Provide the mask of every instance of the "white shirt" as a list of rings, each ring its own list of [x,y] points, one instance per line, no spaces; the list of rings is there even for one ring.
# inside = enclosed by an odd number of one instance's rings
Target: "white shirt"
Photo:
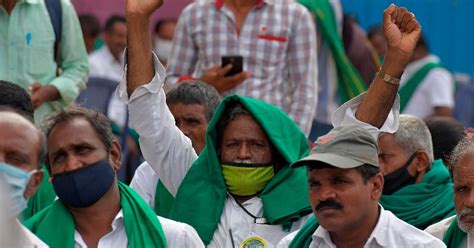
[[[183,134],[175,125],[175,121],[166,104],[164,92],[162,88],[162,84],[165,74],[163,67],[154,56],[156,74],[151,83],[137,88],[128,101],[125,80],[120,83],[119,92],[122,99],[129,102],[130,124],[140,135],[140,145],[145,158],[150,166],[160,178],[171,194],[175,196],[179,187],[192,163],[196,160],[197,156],[192,146],[190,139]],[[220,221],[212,239],[208,247],[238,247],[249,238],[262,239],[269,247],[273,247],[285,236],[290,232],[298,229],[304,222],[305,218],[295,222],[289,231],[284,231],[282,225],[255,224],[253,217],[249,216],[235,201],[232,197],[227,197]],[[255,197],[242,204],[246,209],[255,216],[263,216],[263,205],[260,198]],[[156,188],[156,183],[152,178],[146,182],[152,182],[146,187],[150,189]]]
[[[121,55],[120,57],[120,61],[116,60],[111,53],[106,44],[100,49],[93,52],[89,57],[89,76],[92,77],[103,78],[108,79],[117,83],[121,81],[123,76],[123,60]],[[124,127],[126,120],[126,107],[124,103],[120,101],[116,94],[113,94],[110,100],[108,108],[108,117],[113,121],[120,127]]]
[[[161,217],[157,216],[161,224],[167,243],[167,247],[204,247],[204,246],[197,233],[192,227],[184,223],[174,221]],[[116,248],[123,247],[128,247],[128,241],[123,220],[123,214],[121,209],[112,223],[112,231],[101,238],[98,243],[97,248],[107,248],[112,247]],[[79,232],[76,229],[74,234],[75,248],[86,248],[87,246],[83,240]]]
[[[413,226],[406,223],[398,218],[392,213],[380,207],[381,210],[379,218],[374,229],[363,247],[365,248],[398,247],[424,247],[429,248],[446,247],[444,243],[440,240],[423,231],[420,230]],[[310,244],[309,248],[336,248],[335,244],[332,241],[329,232],[321,226],[319,226],[312,235],[312,241]],[[294,232],[281,240],[277,247],[282,248],[288,246],[296,235],[298,232]]]
[[[430,226],[425,229],[425,232],[429,233],[435,237],[436,237],[441,240],[443,240],[446,233],[453,220],[457,217],[454,215]],[[467,239],[464,240],[459,248],[474,248],[474,238],[471,234],[467,234]]]
[[[443,68],[433,68],[426,76],[415,91],[404,109],[403,114],[413,115],[421,119],[423,119],[433,114],[435,107],[445,107],[454,108],[454,85],[455,87],[454,79],[450,72]],[[401,87],[422,67],[428,63],[433,62],[439,62],[439,58],[434,55],[429,55],[421,59],[408,64],[401,78]]]
[[[28,247],[35,248],[45,248],[50,247],[42,241],[29,230],[17,221],[18,228],[19,234],[18,232],[17,240],[15,240],[15,244],[19,246],[16,247],[30,248]],[[7,247],[13,247],[15,246],[11,246],[4,244],[6,243],[2,243],[0,246]]]
[[[132,180],[129,186],[136,191],[143,199],[153,210],[155,207],[155,200],[156,188],[159,180],[158,176],[148,163],[142,163],[136,170]]]

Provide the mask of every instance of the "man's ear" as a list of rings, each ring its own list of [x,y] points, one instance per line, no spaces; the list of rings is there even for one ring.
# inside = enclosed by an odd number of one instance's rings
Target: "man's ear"
[[[113,140],[112,143],[111,148],[109,154],[109,161],[113,168],[115,172],[118,172],[119,168],[120,170],[122,156],[121,149],[121,147],[117,140]]]
[[[416,166],[416,170],[417,174],[419,174],[427,171],[430,165],[430,161],[428,155],[425,151],[419,150],[416,153],[416,161],[415,159]]]
[[[371,185],[371,198],[378,201],[380,198],[382,194],[384,182],[384,179],[382,173],[378,172],[376,175],[369,179],[368,183]]]
[[[35,194],[39,187],[43,179],[44,173],[42,169],[39,169],[37,172],[32,175],[26,187],[24,194],[25,199],[28,199]]]

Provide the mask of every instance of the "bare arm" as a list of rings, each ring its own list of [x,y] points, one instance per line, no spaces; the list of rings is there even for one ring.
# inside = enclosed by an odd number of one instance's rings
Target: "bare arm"
[[[149,82],[153,79],[155,72],[153,66],[150,27],[150,15],[163,4],[163,0],[126,0],[126,13],[128,34],[127,36],[128,54],[127,52],[128,59],[127,78],[127,90],[129,97],[136,88]]]
[[[383,28],[388,48],[388,52],[381,70],[391,76],[399,79],[410,59],[415,48],[421,32],[421,28],[414,15],[405,8],[399,8],[392,4],[384,11]],[[368,91],[366,96],[360,105],[356,113],[356,118],[359,120],[379,128],[383,125],[391,109],[398,91],[398,85],[394,85],[386,82],[377,75]]]

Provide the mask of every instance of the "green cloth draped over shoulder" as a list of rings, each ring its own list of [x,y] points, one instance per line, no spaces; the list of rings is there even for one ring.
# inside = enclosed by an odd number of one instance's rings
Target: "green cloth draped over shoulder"
[[[453,195],[453,185],[447,169],[441,160],[437,160],[432,164],[432,168],[424,176],[421,182],[403,187],[391,195],[383,195],[380,200],[381,205],[386,209],[394,213],[397,217],[410,224],[422,230],[429,226],[455,214]]]
[[[120,181],[118,184],[121,198],[120,203],[123,213],[123,220],[128,241],[128,246],[137,248],[144,247],[167,247],[166,239],[159,221],[152,209],[142,200],[138,194]],[[75,246],[74,235],[75,226],[73,217],[67,208],[62,204],[59,199],[50,206],[28,220],[23,224],[39,238],[48,245],[53,248],[71,248]]]
[[[467,238],[465,232],[464,232],[458,227],[457,218],[454,218],[449,227],[444,237],[443,236],[443,241],[446,245],[449,248],[457,248],[461,247],[462,242]]]
[[[42,180],[36,193],[28,199],[27,208],[21,213],[20,220],[25,221],[43,209],[51,205],[56,199],[56,195],[51,182],[49,182],[50,176],[44,164],[42,168],[44,175]]]
[[[174,197],[172,195],[166,188],[163,183],[159,180],[156,187],[155,194],[154,203],[154,207],[155,213],[163,217],[168,218],[174,201]]]
[[[240,103],[248,110],[263,129],[278,152],[284,160],[284,166],[271,180],[261,192],[260,197],[263,203],[264,217],[273,225],[289,225],[312,211],[309,203],[306,171],[304,167],[294,169],[288,168],[289,164],[309,154],[309,145],[305,136],[293,121],[280,109],[270,104],[251,98],[235,95],[229,95],[222,100],[209,124],[206,134],[206,145],[199,157],[191,167],[179,188],[169,218],[189,224],[194,227],[205,244],[209,244],[220,220],[227,197],[227,190],[221,168],[221,164],[217,152],[217,122],[232,104]]]
[[[317,19],[317,23],[321,29],[324,40],[328,45],[331,50],[337,68],[338,86],[338,90],[340,101],[343,103],[360,94],[366,91],[367,89],[359,73],[347,56],[344,47],[344,45],[338,31],[335,15],[333,9],[328,0],[299,0],[298,2],[305,6],[315,17]]]
[[[432,63],[428,63],[415,72],[413,76],[404,84],[400,87],[399,91],[400,99],[400,112],[403,112],[409,101],[420,84],[431,70],[435,68],[444,68],[444,67],[441,63],[437,62],[430,62]]]

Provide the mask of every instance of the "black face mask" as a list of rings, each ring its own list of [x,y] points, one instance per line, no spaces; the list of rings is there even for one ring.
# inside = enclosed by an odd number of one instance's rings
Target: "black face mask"
[[[384,176],[384,184],[383,188],[382,195],[390,195],[394,193],[405,186],[416,183],[416,176],[412,176],[408,171],[408,167],[414,159],[416,156],[416,152],[415,152],[402,167]]]

